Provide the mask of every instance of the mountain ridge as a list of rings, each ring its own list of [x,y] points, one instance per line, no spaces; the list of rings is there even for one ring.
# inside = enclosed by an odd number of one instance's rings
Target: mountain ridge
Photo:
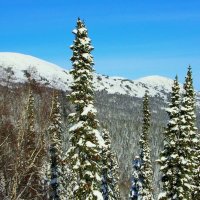
[[[0,67],[4,70],[9,67],[13,70],[15,78],[15,82],[20,82],[22,83],[26,81],[26,77],[24,75],[24,70],[29,70],[36,71],[34,77],[37,81],[50,87],[54,87],[58,89],[64,90],[70,90],[70,86],[72,82],[72,78],[68,70],[64,69],[57,65],[38,58],[32,56],[19,53],[7,52],[0,52]],[[119,94],[132,96],[141,98],[144,94],[147,89],[149,91],[149,95],[153,97],[155,96],[160,97],[166,100],[167,98],[167,93],[171,92],[171,87],[173,83],[173,80],[169,78],[157,75],[144,77],[135,80],[131,80],[121,77],[111,77],[95,73],[94,76],[94,87],[96,91],[100,91],[104,90],[111,94]]]

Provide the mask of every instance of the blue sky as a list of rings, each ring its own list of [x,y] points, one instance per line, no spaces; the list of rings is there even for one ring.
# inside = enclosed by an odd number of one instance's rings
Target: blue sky
[[[103,74],[127,77],[127,78],[134,79],[149,75],[160,75],[172,78],[178,73],[181,82],[183,82],[189,63],[192,67],[195,87],[200,89],[200,1],[198,0],[138,0],[102,0],[98,1],[90,0],[50,0],[46,1],[42,0],[0,0],[0,22],[1,26],[0,37],[0,51],[16,52],[28,54],[44,59],[59,65],[70,70],[71,66],[69,59],[72,53],[69,47],[72,43],[74,37],[71,32],[75,27],[77,17],[84,19],[93,45],[95,49],[93,53],[96,65],[95,66],[96,71]]]

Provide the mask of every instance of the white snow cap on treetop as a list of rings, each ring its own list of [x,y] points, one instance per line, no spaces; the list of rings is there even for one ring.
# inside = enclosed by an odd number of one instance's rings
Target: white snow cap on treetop
[[[84,27],[81,28],[80,28],[77,30],[81,33],[79,34],[82,34],[88,30]]]

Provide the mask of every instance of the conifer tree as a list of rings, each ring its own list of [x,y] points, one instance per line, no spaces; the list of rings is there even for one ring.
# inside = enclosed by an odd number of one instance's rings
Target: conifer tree
[[[179,144],[182,151],[180,155],[181,162],[180,181],[182,182],[182,186],[179,189],[181,193],[180,198],[192,199],[192,194],[195,189],[195,184],[193,180],[194,180],[196,170],[198,166],[197,165],[197,152],[195,148],[198,146],[197,129],[195,125],[196,120],[195,111],[195,97],[193,85],[192,74],[191,67],[189,66],[187,74],[185,81],[184,87],[185,93],[184,91],[180,115],[180,127]]]
[[[50,148],[51,168],[51,176],[50,187],[51,185],[50,194],[50,199],[55,200],[62,200],[66,199],[66,193],[64,189],[63,184],[65,177],[63,171],[63,153],[61,136],[63,132],[62,127],[62,123],[60,111],[60,106],[58,92],[54,92],[52,103],[52,107],[50,119],[50,125],[48,131],[50,138]]]
[[[196,166],[197,166],[194,171],[194,185],[195,187],[193,192],[192,193],[192,198],[194,199],[198,199],[200,196],[200,138],[199,131],[197,136],[196,134],[197,140],[197,146],[195,147],[196,153],[196,158],[195,163],[196,161]]]
[[[178,188],[181,185],[179,173],[180,165],[180,153],[178,140],[180,131],[179,132],[180,116],[180,101],[181,103],[180,94],[180,89],[178,81],[178,77],[176,76],[173,86],[172,85],[171,101],[167,110],[169,121],[165,130],[164,135],[164,148],[160,155],[160,159],[158,161],[161,167],[160,170],[162,173],[162,191],[159,195],[159,199],[162,200],[172,200],[179,199],[178,197],[180,196]]]
[[[133,178],[133,183],[132,188],[135,190],[130,192],[130,199],[138,199],[153,200],[153,174],[151,160],[149,142],[149,138],[150,120],[149,101],[148,94],[146,91],[145,94],[143,98],[143,122],[142,133],[140,137],[140,155],[137,163],[138,167],[136,169],[136,165],[134,165],[136,172],[132,175],[137,175],[137,177]]]
[[[195,126],[195,120],[194,93],[191,68],[189,66],[184,86],[185,91],[183,95],[181,106],[180,105],[180,101],[178,81],[176,78],[174,85],[172,89],[172,102],[168,111],[169,116],[170,120],[167,127],[165,134],[165,138],[164,149],[162,153],[159,161],[161,165],[161,170],[163,173],[163,192],[159,196],[160,200],[170,199],[177,200],[190,199],[194,199],[193,195],[197,194],[197,186],[195,186],[195,178],[198,174],[196,169],[198,169],[197,160],[198,156],[195,148],[198,147],[198,142],[197,129]]]
[[[133,184],[131,184],[130,195],[130,199],[133,200],[138,200],[139,198],[139,191],[141,188],[142,183],[140,177],[141,164],[141,160],[139,156],[136,156],[134,159],[132,165],[133,163],[133,171],[131,183]]]
[[[191,102],[190,100],[191,106],[190,104],[190,109],[188,109],[188,117],[190,120],[190,139],[191,141],[190,146],[193,151],[193,156],[190,157],[190,159],[193,169],[192,171],[193,175],[193,180],[194,187],[192,191],[192,199],[198,199],[200,196],[200,152],[200,136],[197,130],[196,124],[195,105],[195,94],[193,86],[192,73],[191,67],[189,66],[185,83],[185,96],[190,96]]]
[[[194,199],[198,199],[200,196],[200,180],[199,182],[200,178],[200,154],[199,156],[198,154],[197,161],[197,166],[199,166],[195,169],[194,173],[195,172],[194,180],[195,188],[192,194],[192,198]],[[199,143],[198,145],[200,145]],[[199,149],[198,151],[200,151]],[[197,153],[199,154],[199,152]]]
[[[113,188],[112,190],[114,191],[114,195],[113,195],[116,200],[121,199],[119,187],[119,164],[116,153],[115,152],[111,152],[111,169],[110,173],[111,171],[112,181],[112,188]]]
[[[71,198],[75,200],[81,200],[79,199],[90,200],[99,200],[103,199],[101,191],[101,154],[100,156],[102,146],[104,142],[98,130],[99,126],[99,123],[96,118],[96,110],[94,107],[93,71],[93,64],[94,66],[93,58],[90,52],[94,49],[91,45],[91,41],[88,37],[87,29],[82,21],[78,19],[76,28],[73,32],[75,35],[75,39],[73,44],[70,48],[74,51],[71,60],[73,64],[73,68],[70,73],[72,74],[74,81],[71,87],[72,92],[69,97],[72,103],[75,107],[75,112],[69,115],[69,119],[72,124],[71,128],[68,130],[71,135],[70,142],[71,146],[68,152],[69,161],[73,172],[76,177],[77,184],[73,189]]]
[[[111,139],[108,130],[104,129],[103,129],[102,133],[104,141],[105,141],[105,145],[103,146],[102,155],[102,191],[104,200],[115,200],[120,199],[119,189],[118,184],[119,179],[118,174],[118,164],[117,159],[114,153],[112,152],[111,147]]]

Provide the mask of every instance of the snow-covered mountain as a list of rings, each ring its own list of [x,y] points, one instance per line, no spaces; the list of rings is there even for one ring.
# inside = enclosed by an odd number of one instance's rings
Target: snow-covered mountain
[[[23,82],[27,81],[24,75],[24,71],[27,70],[35,71],[37,72],[33,75],[36,80],[51,87],[55,87],[59,89],[65,90],[69,90],[69,86],[70,86],[72,82],[72,78],[69,71],[49,62],[42,60],[32,56],[16,53],[0,52],[0,68],[2,72],[0,76],[5,76],[3,72],[6,68],[10,67],[14,72],[15,82]],[[143,97],[145,90],[149,91],[150,96],[158,96],[162,98],[166,99],[166,95],[171,91],[171,87],[173,83],[173,80],[165,77],[157,76],[150,76],[146,77],[136,80],[129,80],[124,78],[118,77],[109,77],[104,75],[96,74],[94,76],[94,82],[95,90],[99,91],[106,90],[109,94],[113,94],[117,93],[120,94],[133,96],[138,97]]]
[[[120,188],[123,200],[128,199],[129,187],[132,165],[132,160],[138,153],[138,143],[140,134],[142,127],[142,98],[146,89],[148,90],[151,97],[150,99],[151,121],[151,128],[150,132],[151,138],[150,142],[152,150],[152,160],[157,160],[163,145],[163,133],[167,120],[167,115],[164,108],[167,106],[167,100],[174,80],[165,77],[157,76],[151,76],[145,77],[135,80],[130,80],[120,77],[112,77],[96,74],[94,76],[95,95],[95,105],[97,109],[97,116],[99,121],[108,128],[112,139],[112,148],[117,154],[119,162],[120,178]],[[9,79],[16,83],[23,83],[27,81],[24,75],[24,70],[31,70],[32,76],[37,81],[50,87],[55,87],[64,91],[69,89],[72,82],[72,78],[68,71],[56,65],[31,56],[15,53],[0,53],[0,84],[3,85],[6,83],[6,76],[8,76],[6,69],[11,68],[14,73],[13,79]],[[38,112],[42,114],[37,116],[37,126],[41,128],[44,124],[48,124],[48,113],[50,113],[51,95],[51,90],[42,90],[43,92],[36,94],[35,92],[35,99],[38,106]],[[9,95],[10,102],[9,107],[12,118],[12,121],[16,122],[18,120],[17,116],[23,109],[23,99],[27,99],[27,93],[22,90],[22,94],[21,92],[17,99],[11,92]],[[62,116],[66,124],[64,125],[65,139],[66,143],[68,143],[68,122],[67,117],[70,112],[70,103],[66,99],[65,93],[61,92],[60,95],[60,99],[62,106]],[[155,198],[159,192],[159,179],[160,181],[159,166],[153,161],[155,188],[154,186]],[[200,120],[200,96],[198,93],[197,98],[197,126],[200,128],[199,118]]]

